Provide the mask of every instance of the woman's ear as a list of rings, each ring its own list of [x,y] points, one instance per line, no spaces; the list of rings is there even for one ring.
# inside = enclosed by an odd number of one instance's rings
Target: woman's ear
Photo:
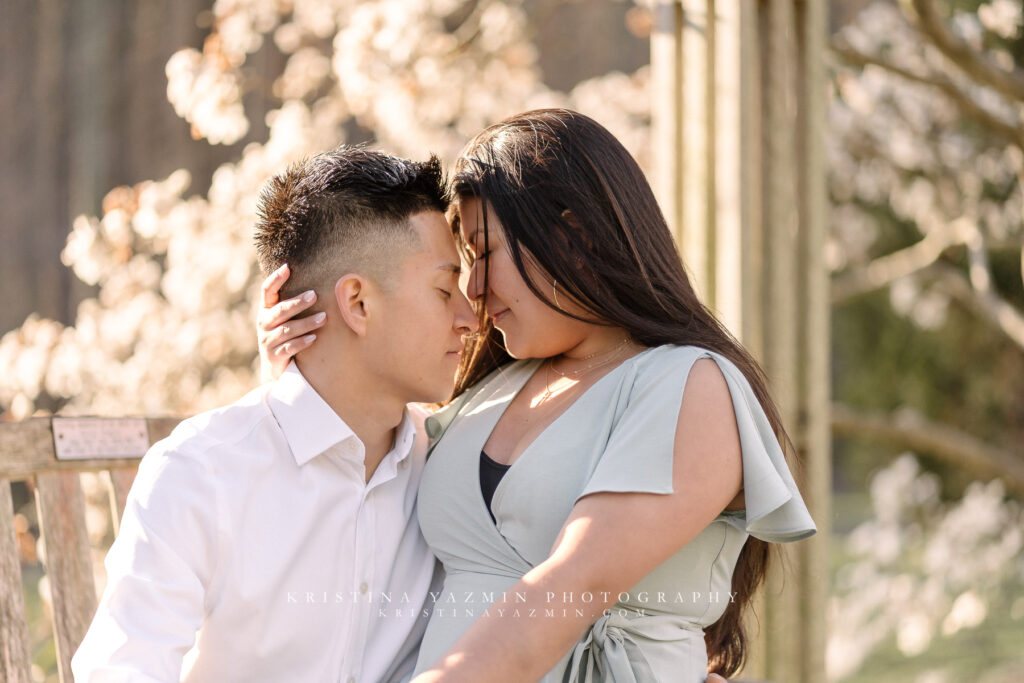
[[[351,330],[358,336],[362,336],[366,333],[367,325],[366,297],[368,293],[368,282],[362,276],[355,274],[347,274],[336,282],[334,289],[336,304],[342,319]]]

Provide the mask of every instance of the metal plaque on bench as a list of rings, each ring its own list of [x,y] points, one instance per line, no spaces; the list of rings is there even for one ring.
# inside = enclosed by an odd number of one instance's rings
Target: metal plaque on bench
[[[146,420],[142,418],[89,418],[53,417],[52,424],[56,457],[60,460],[72,460],[106,458],[137,458],[143,456],[149,448],[149,441]]]

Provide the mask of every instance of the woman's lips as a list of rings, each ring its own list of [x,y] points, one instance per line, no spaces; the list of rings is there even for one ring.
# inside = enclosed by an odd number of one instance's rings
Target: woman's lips
[[[509,309],[505,309],[491,316],[492,318],[492,322],[496,325],[500,320],[504,315],[509,312]]]

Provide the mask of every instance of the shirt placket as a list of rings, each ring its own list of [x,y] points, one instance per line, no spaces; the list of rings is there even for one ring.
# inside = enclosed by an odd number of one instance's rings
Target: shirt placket
[[[356,515],[355,526],[355,550],[352,570],[353,581],[350,632],[347,654],[345,659],[347,672],[339,678],[339,683],[359,683],[361,676],[373,599],[376,594],[375,583],[374,558],[376,554],[374,529],[376,516],[373,502],[375,488],[364,488]]]

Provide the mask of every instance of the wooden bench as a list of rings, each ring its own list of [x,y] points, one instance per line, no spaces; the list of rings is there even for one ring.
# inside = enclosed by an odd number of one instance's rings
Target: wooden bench
[[[73,681],[69,663],[93,617],[97,602],[85,516],[85,501],[79,475],[88,471],[104,472],[109,485],[112,518],[116,534],[139,460],[151,444],[167,436],[179,420],[172,418],[125,418],[35,418],[22,422],[0,422],[0,680],[9,683],[32,683],[29,637],[11,491],[11,481],[34,481],[40,532],[45,548],[45,568],[52,596],[53,628],[60,680],[65,683]]]

